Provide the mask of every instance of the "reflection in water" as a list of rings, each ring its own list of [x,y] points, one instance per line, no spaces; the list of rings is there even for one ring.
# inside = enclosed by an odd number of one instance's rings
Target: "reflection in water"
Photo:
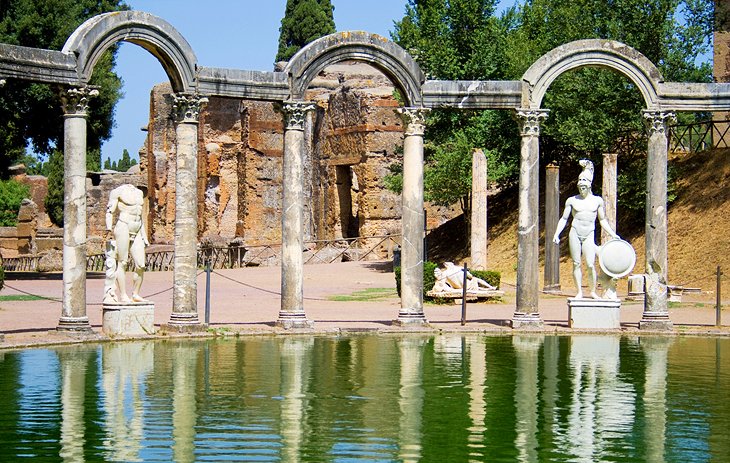
[[[400,388],[398,398],[398,402],[400,410],[400,431],[399,435],[400,447],[399,459],[404,462],[417,461],[421,460],[421,420],[424,397],[422,367],[424,346],[426,342],[424,338],[415,337],[411,338],[403,338],[400,342]]]
[[[469,405],[468,407],[471,424],[468,429],[469,434],[468,437],[469,455],[470,461],[477,461],[484,455],[484,433],[486,429],[485,422],[485,417],[488,412],[486,408],[486,402],[484,397],[486,392],[486,351],[485,344],[481,338],[471,336],[464,339],[466,345],[468,350],[469,360],[469,383],[468,387],[469,395]]]
[[[300,454],[304,436],[306,379],[310,376],[305,367],[305,359],[314,342],[313,338],[305,338],[295,337],[282,340],[281,357],[281,370],[282,374],[281,385],[282,400],[281,405],[281,426],[282,448],[281,453],[283,461],[295,462],[300,460]],[[310,362],[306,362],[307,367]]]
[[[140,454],[142,447],[144,416],[144,407],[142,401],[144,384],[153,365],[153,344],[145,342],[127,342],[106,345],[102,351],[102,378],[101,382],[104,393],[104,410],[106,417],[106,438],[104,442],[107,459],[115,461],[142,461]]]
[[[513,345],[516,356],[516,362],[517,380],[514,397],[516,408],[516,432],[515,445],[517,449],[519,462],[532,462],[537,461],[537,422],[538,410],[537,406],[538,398],[538,354],[544,340],[544,335],[518,335],[513,337]]]
[[[645,422],[651,424],[645,431],[644,438],[646,446],[646,455],[647,461],[664,461],[665,457],[666,421],[667,353],[672,342],[672,338],[648,338],[640,340],[646,359],[644,396]]]
[[[298,461],[720,461],[727,458],[730,411],[727,389],[730,379],[725,359],[730,358],[730,339],[567,336],[517,335],[513,337],[414,336],[294,337],[108,344],[43,350],[8,351],[0,355],[0,461],[17,461],[21,456],[38,461]]]
[[[198,345],[186,343],[179,343],[174,347],[172,367],[173,381],[172,396],[173,411],[172,415],[173,435],[173,453],[174,461],[178,463],[195,462],[195,426],[197,417],[196,410],[196,370],[197,358],[200,350]]]
[[[60,456],[64,462],[85,462],[84,452],[85,442],[85,404],[87,368],[92,352],[87,349],[75,349],[64,349],[58,352],[61,380],[61,403],[62,407],[61,416]]]
[[[620,380],[618,373],[620,362],[620,338],[609,336],[575,336],[570,338],[570,355],[569,360],[572,388],[570,412],[567,422],[567,430],[558,440],[565,452],[575,455],[577,461],[594,461],[606,453],[610,441],[631,430],[634,419],[635,390]]]

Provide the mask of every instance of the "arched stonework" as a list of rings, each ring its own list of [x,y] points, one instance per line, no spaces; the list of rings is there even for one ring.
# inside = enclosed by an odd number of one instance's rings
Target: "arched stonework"
[[[527,70],[523,76],[524,83],[522,101],[523,107],[536,109],[540,107],[545,94],[549,86],[559,75],[573,69],[587,66],[609,68],[617,71],[629,78],[641,93],[647,108],[656,108],[659,104],[659,84],[663,82],[663,77],[654,64],[638,51],[626,45],[616,41],[597,39],[588,39],[571,42],[560,46],[552,50],[541,57]]]
[[[88,20],[78,27],[65,43],[62,52],[75,55],[77,59],[77,70],[80,82],[87,83],[91,76],[94,67],[103,52],[118,41],[130,42],[145,48],[159,60],[168,76],[175,92],[190,92],[194,91],[196,57],[190,45],[178,31],[167,22],[151,14],[138,11],[122,11],[102,14]]]
[[[345,60],[355,60],[368,62],[386,74],[402,92],[406,100],[405,106],[421,106],[422,102],[421,87],[425,80],[425,76],[418,65],[405,50],[382,36],[361,31],[351,31],[332,34],[321,38],[309,44],[294,55],[284,70],[290,80],[291,100],[302,99],[310,82],[327,66]]]

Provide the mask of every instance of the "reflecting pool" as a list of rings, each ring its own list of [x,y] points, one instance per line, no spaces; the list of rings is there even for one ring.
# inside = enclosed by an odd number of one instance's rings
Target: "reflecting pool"
[[[0,461],[233,461],[586,461],[729,461],[730,453],[730,338],[673,338],[594,336],[407,336],[365,335],[346,337],[269,337],[117,343],[0,352]]]

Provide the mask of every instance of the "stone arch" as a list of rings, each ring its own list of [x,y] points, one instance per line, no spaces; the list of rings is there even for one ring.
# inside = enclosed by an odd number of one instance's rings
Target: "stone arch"
[[[524,83],[522,101],[523,107],[536,109],[540,107],[547,89],[556,78],[563,73],[573,69],[589,66],[613,69],[624,75],[632,81],[641,93],[648,109],[657,108],[659,104],[658,88],[663,79],[662,75],[656,66],[640,52],[622,43],[610,40],[596,39],[589,39],[575,41],[559,46],[542,56],[527,70],[523,76]]]
[[[188,42],[172,25],[160,18],[145,12],[135,11],[121,11],[101,14],[91,18],[78,27],[65,43],[62,52],[75,55],[77,59],[77,72],[81,82],[86,83],[90,78],[94,67],[103,52],[119,40],[136,44],[147,50],[159,60],[169,78],[175,92],[193,92],[195,85],[195,67],[198,60]]]
[[[294,100],[302,99],[310,82],[327,66],[344,60],[357,60],[369,63],[386,74],[403,93],[407,106],[421,106],[422,102],[421,86],[425,80],[425,76],[418,65],[408,53],[396,44],[379,35],[360,31],[334,33],[312,42],[302,49],[292,58],[284,70],[290,81],[290,98]]]

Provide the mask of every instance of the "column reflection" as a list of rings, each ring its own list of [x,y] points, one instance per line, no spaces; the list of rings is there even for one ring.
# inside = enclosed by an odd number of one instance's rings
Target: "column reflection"
[[[140,453],[142,445],[144,421],[143,386],[153,366],[153,344],[146,342],[137,342],[133,343],[117,343],[105,345],[102,351],[102,386],[104,393],[105,428],[106,438],[103,444],[107,451],[106,458],[116,461],[141,461]]]
[[[645,461],[664,461],[665,453],[667,419],[666,415],[667,407],[666,393],[667,383],[667,361],[668,349],[674,341],[670,338],[657,337],[653,338],[646,338],[642,337],[640,341],[646,360],[644,393],[643,398],[645,414],[645,420],[650,426],[645,429],[644,440],[646,450]]]
[[[399,459],[404,462],[414,462],[421,460],[422,445],[421,441],[422,435],[422,417],[424,397],[423,380],[423,352],[427,339],[412,337],[407,337],[402,339],[399,345],[401,365],[400,372],[400,386],[398,400],[400,410],[399,453]]]
[[[312,337],[300,338],[290,337],[282,340],[281,353],[281,394],[283,399],[281,403],[281,420],[280,424],[282,444],[281,455],[283,461],[295,462],[301,460],[305,433],[304,429],[306,416],[305,409],[307,397],[306,393],[309,374],[310,363],[308,358],[315,341]]]
[[[60,450],[59,455],[64,462],[85,462],[85,454],[84,449],[86,442],[85,408],[86,390],[86,378],[88,366],[94,352],[88,348],[68,348],[57,351],[60,366],[61,386],[61,417]]]
[[[485,399],[487,370],[486,365],[486,347],[483,339],[479,337],[466,337],[464,340],[468,353],[469,371],[469,385],[468,389],[469,399],[469,417],[472,425],[468,428],[468,438],[469,456],[473,461],[477,461],[484,456],[484,432],[486,431],[485,420],[487,412]]]
[[[539,352],[544,340],[544,335],[517,335],[512,338],[516,357],[516,385],[514,398],[516,407],[516,430],[515,445],[519,462],[531,462],[538,461],[537,447],[538,389],[538,372]]]
[[[199,346],[188,343],[181,343],[173,348],[172,364],[173,384],[173,411],[172,415],[173,427],[172,433],[173,441],[173,458],[176,463],[195,462],[195,426],[197,418],[196,399],[196,367],[200,350]]]

